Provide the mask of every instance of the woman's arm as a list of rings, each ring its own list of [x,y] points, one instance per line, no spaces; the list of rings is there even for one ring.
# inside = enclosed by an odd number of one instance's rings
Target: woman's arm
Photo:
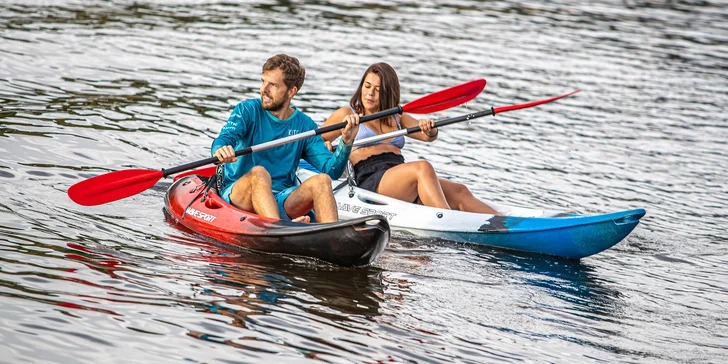
[[[427,142],[430,142],[436,140],[438,135],[438,128],[432,128],[432,125],[434,125],[434,120],[424,119],[419,121],[415,119],[407,113],[403,113],[400,119],[400,123],[403,128],[408,128],[418,126],[420,126],[423,131],[406,135],[411,138]]]
[[[340,123],[348,115],[353,114],[350,108],[345,107],[337,110],[326,120],[323,126],[328,126],[334,124]],[[341,135],[342,131],[341,129],[322,134],[321,136],[325,142],[326,141],[332,142]]]

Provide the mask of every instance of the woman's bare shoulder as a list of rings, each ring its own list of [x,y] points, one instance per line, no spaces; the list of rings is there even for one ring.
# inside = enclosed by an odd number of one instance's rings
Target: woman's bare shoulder
[[[344,116],[349,115],[354,113],[350,107],[342,107],[338,109],[331,115],[338,114]]]
[[[353,113],[351,109],[346,107],[343,107],[338,109],[329,116],[326,121],[325,124],[337,123],[342,121],[344,117]]]

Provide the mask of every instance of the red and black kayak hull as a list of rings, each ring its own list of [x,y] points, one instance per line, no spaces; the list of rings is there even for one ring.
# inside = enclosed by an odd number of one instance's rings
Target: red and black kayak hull
[[[223,200],[214,190],[210,190],[206,197],[200,196],[204,187],[203,180],[197,176],[188,176],[178,180],[168,189],[165,199],[165,212],[178,223],[191,230],[212,239],[216,242],[233,249],[247,249],[263,252],[308,257],[343,266],[364,266],[373,263],[385,249],[390,237],[390,229],[385,217],[378,215],[364,216],[360,218],[324,224],[305,224],[266,218],[234,207]]]

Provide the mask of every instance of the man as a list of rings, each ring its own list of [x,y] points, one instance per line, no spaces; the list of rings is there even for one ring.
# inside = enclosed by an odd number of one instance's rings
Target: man
[[[296,58],[283,54],[269,58],[263,66],[260,99],[252,99],[239,103],[234,109],[226,124],[212,144],[211,153],[226,165],[221,197],[238,208],[268,217],[309,223],[310,219],[306,214],[313,208],[317,222],[324,223],[338,221],[337,209],[331,186],[331,180],[339,178],[345,169],[358,128],[359,115],[349,115],[343,120],[348,123],[342,132],[342,141],[332,155],[320,137],[308,138],[237,158],[234,154],[235,150],[311,130],[316,130],[317,126],[312,119],[290,104],[291,100],[304,84],[305,70]],[[305,181],[300,186],[296,186],[296,170],[301,157],[323,173]]]

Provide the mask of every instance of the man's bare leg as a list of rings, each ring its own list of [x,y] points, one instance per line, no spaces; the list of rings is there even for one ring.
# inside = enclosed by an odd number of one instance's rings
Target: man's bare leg
[[[272,192],[272,186],[271,177],[266,169],[260,166],[256,166],[249,172],[236,181],[234,185],[230,196],[230,200],[233,205],[245,211],[250,211],[262,216],[273,218],[280,218],[277,204]]]
[[[337,206],[332,190],[331,179],[327,174],[319,174],[303,182],[299,187],[292,191],[284,203],[284,207],[288,216],[302,216],[312,209],[316,212],[316,221],[320,223],[326,223],[338,221]]]

